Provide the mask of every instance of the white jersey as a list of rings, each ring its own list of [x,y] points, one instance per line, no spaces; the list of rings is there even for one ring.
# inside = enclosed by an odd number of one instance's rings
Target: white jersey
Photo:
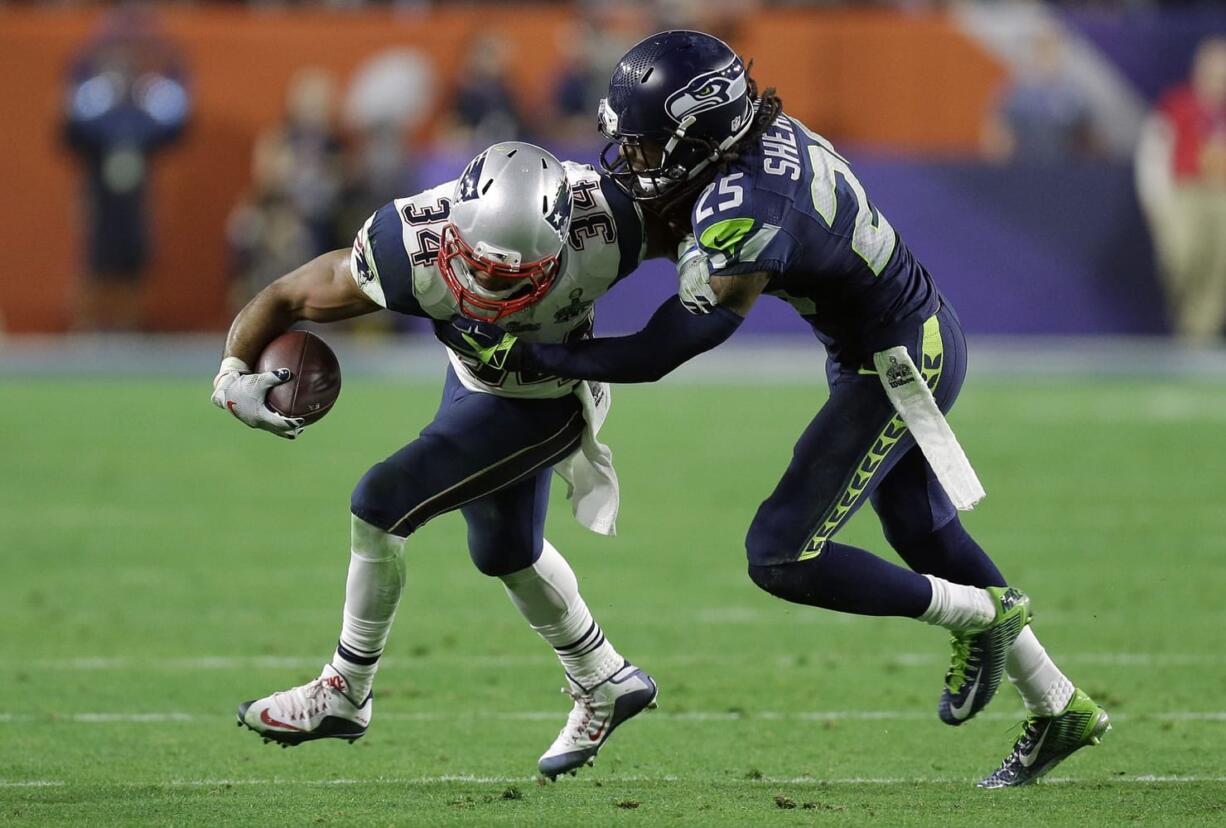
[[[641,211],[636,204],[609,180],[587,165],[563,162],[571,189],[573,210],[567,243],[561,254],[559,274],[552,288],[537,303],[500,319],[498,325],[528,342],[561,343],[591,335],[594,302],[619,280],[635,269],[646,251]],[[449,218],[454,180],[407,198],[397,199],[374,213],[358,233],[351,254],[351,274],[364,293],[385,309],[445,321],[459,312],[458,304],[439,270],[438,260],[441,232]],[[449,356],[461,382],[469,389],[513,397],[560,397],[572,392],[578,381],[480,367],[465,363],[449,350]]]

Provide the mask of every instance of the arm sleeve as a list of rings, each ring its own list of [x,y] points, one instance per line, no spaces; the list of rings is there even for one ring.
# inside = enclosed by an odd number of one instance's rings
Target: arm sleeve
[[[695,356],[715,347],[730,337],[745,319],[723,306],[717,306],[712,313],[697,315],[686,310],[676,295],[661,305],[643,329],[628,336],[591,339],[569,344],[519,343],[524,350],[523,363],[525,368],[560,377],[626,383],[654,382]]]

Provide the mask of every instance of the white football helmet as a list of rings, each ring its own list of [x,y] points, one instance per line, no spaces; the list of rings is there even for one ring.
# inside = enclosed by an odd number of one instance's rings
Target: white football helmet
[[[569,184],[563,166],[550,152],[529,143],[503,142],[489,147],[470,162],[456,184],[448,223],[443,229],[438,260],[440,271],[459,305],[460,312],[468,317],[493,322],[533,304],[551,288],[560,270],[559,260],[567,239],[572,212]]]

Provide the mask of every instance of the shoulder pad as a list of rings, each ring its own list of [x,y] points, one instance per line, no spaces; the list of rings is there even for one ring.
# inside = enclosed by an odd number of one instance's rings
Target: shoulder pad
[[[782,269],[779,263],[783,251],[778,243],[787,235],[780,229],[788,204],[780,195],[757,187],[751,170],[736,165],[716,178],[700,195],[695,203],[692,215],[692,228],[700,249],[709,257],[713,273]]]

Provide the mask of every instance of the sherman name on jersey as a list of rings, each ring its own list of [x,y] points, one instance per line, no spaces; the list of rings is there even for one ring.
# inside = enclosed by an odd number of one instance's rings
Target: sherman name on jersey
[[[610,288],[637,267],[645,251],[643,223],[639,207],[612,183],[589,166],[564,161],[572,204],[572,216],[555,283],[540,300],[499,320],[500,326],[530,342],[561,343],[590,335],[594,318],[593,303]],[[450,216],[455,180],[406,198],[397,199],[376,211],[358,232],[351,254],[351,274],[366,295],[383,307],[402,314],[445,320],[459,313],[459,305],[439,269],[438,259],[443,230]],[[578,381],[496,370],[463,362],[449,349],[448,354],[462,383],[469,389],[514,397],[559,397],[571,392]]]
[[[891,225],[872,203],[846,161],[828,141],[795,119],[781,113],[766,132],[718,175],[697,199],[692,216],[694,234],[709,263],[710,272],[715,276],[762,272],[773,274],[765,292],[786,300],[805,318],[836,360],[856,365],[870,360],[874,351],[893,344],[890,333],[894,328],[930,317],[939,307],[939,294],[929,274],[915,259]]]

